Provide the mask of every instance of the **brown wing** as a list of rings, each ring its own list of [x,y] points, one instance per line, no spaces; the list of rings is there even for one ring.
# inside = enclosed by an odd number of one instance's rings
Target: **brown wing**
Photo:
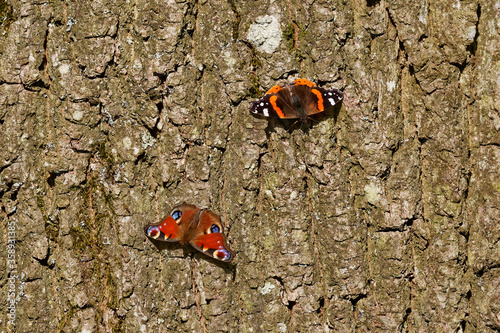
[[[301,117],[313,115],[324,111],[328,109],[339,102],[343,99],[343,94],[340,90],[334,89],[329,90],[315,86],[306,85],[302,84],[294,84],[292,87],[292,91],[299,99],[305,112],[305,114]]]
[[[338,103],[343,99],[343,94],[340,90],[336,89],[326,89],[319,87],[312,87],[311,91],[317,99],[318,100],[319,100],[321,96],[321,103],[323,107],[323,110],[326,110]]]

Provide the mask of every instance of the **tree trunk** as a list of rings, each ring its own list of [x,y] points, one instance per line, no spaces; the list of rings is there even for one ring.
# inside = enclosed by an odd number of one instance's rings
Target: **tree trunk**
[[[0,129],[1,267],[0,330],[8,332],[380,332],[498,332],[500,328],[500,7],[493,1],[372,1],[172,1],[36,1],[1,0]],[[143,227],[166,216],[174,205],[184,201],[220,214],[236,257],[232,264],[220,263],[188,247],[158,246],[146,238]],[[324,87],[343,90],[343,105],[305,124],[263,119],[251,115],[247,107],[270,87],[302,77]]]

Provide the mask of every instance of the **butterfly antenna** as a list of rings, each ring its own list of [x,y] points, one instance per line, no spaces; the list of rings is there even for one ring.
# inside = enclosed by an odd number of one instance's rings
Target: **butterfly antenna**
[[[320,123],[320,121],[314,118],[310,117],[309,120],[314,121],[312,122]]]
[[[288,129],[289,132],[296,124],[299,120],[296,120]]]

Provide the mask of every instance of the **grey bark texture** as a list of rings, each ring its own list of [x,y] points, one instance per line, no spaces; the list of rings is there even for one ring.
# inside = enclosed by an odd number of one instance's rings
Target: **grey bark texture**
[[[499,332],[500,325],[500,4],[490,0],[344,1],[227,1],[223,0],[107,1],[32,1],[0,0],[0,197],[1,201],[0,254],[0,331],[7,332]],[[213,210],[226,225],[230,245],[237,255],[232,264],[221,264],[187,247],[157,247],[145,237],[143,229],[148,222],[159,221],[174,205],[183,201]],[[342,107],[314,122],[293,125],[253,117],[247,106],[273,85],[305,77],[325,87],[341,89],[346,94]]]

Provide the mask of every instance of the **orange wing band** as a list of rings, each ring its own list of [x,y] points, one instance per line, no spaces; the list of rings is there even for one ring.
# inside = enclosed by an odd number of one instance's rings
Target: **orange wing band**
[[[278,92],[283,89],[283,86],[281,85],[277,85],[273,87],[266,92],[266,95],[271,94],[277,93]]]
[[[315,94],[316,95],[318,99],[318,103],[317,107],[319,111],[323,111],[324,109],[323,99],[322,95],[320,91],[316,89],[311,89],[311,92]]]
[[[278,98],[278,96],[271,96],[269,100],[275,112],[277,113],[280,118],[285,118],[285,116],[282,110],[277,106],[276,102]]]
[[[312,82],[306,79],[296,79],[294,82],[294,84],[303,85],[307,85],[305,86],[312,87],[316,85]]]

